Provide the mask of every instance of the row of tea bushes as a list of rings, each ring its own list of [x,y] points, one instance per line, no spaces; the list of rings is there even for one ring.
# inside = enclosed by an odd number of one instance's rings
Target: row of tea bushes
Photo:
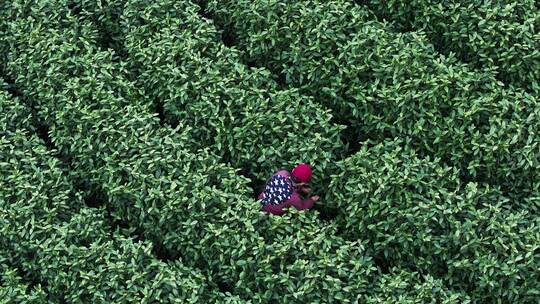
[[[32,287],[25,283],[15,269],[2,264],[2,257],[0,254],[0,303],[4,304],[19,303],[38,304],[47,303],[47,294],[40,286]]]
[[[380,276],[373,286],[373,295],[366,298],[364,303],[374,304],[377,303],[405,303],[410,304],[433,303],[442,303],[446,304],[455,303],[475,303],[465,292],[456,290],[448,289],[440,279],[436,279],[429,275],[421,275],[417,273],[403,270],[396,267],[389,273]]]
[[[301,93],[314,96],[328,106],[338,118],[349,121],[357,132],[357,139],[369,138],[378,141],[395,137],[410,137],[412,145],[425,156],[437,157],[449,164],[462,170],[462,178],[504,186],[505,191],[525,197],[538,194],[540,144],[536,135],[540,132],[540,105],[536,97],[521,91],[505,88],[491,72],[472,69],[452,56],[445,57],[438,54],[425,36],[418,32],[395,33],[391,26],[374,20],[366,8],[346,1],[241,1],[205,1],[209,15],[234,38],[235,46],[244,52],[244,60],[258,66],[264,66],[285,80],[288,85],[299,88]]]
[[[123,220],[175,259],[181,260],[189,267],[200,268],[211,286],[256,302],[283,300],[291,303],[342,298],[352,300],[366,292],[375,270],[370,258],[364,255],[362,243],[342,241],[329,227],[322,227],[315,214],[291,212],[284,217],[272,218],[259,213],[257,203],[248,196],[247,180],[239,176],[236,171],[219,163],[217,158],[203,150],[190,150],[193,139],[186,135],[190,128],[180,125],[175,129],[160,125],[146,101],[135,98],[134,85],[123,77],[122,66],[113,62],[111,52],[100,50],[96,43],[98,35],[92,25],[82,22],[70,14],[64,1],[44,1],[40,4],[54,5],[55,16],[62,22],[57,22],[36,10],[29,16],[9,20],[9,35],[3,39],[9,46],[6,70],[24,94],[36,107],[40,119],[49,125],[51,139],[61,152],[72,157],[69,177],[87,182],[80,185],[89,191],[102,192],[104,204],[111,209],[113,218]],[[47,72],[54,71],[54,79],[49,78]]]
[[[17,258],[13,258],[13,252],[8,249],[9,243],[7,240],[15,231],[9,229],[1,228],[2,236],[0,239],[0,303],[45,303],[47,294],[40,285],[30,287],[30,283],[21,277],[20,265],[17,265]],[[8,144],[12,144],[14,136],[16,136],[22,139],[31,129],[30,120],[30,112],[20,103],[16,101],[4,90],[8,88],[7,84],[0,80],[0,126],[0,152],[7,152],[5,148]],[[7,216],[16,212],[15,206],[10,206],[7,200],[6,188],[13,186],[4,186],[0,190],[0,226],[8,225]],[[18,158],[6,157],[7,153],[0,157],[0,169],[2,185],[6,182],[11,174],[8,170],[10,161],[16,162]],[[20,154],[22,151],[16,151]],[[38,223],[40,219],[38,214]],[[16,242],[21,240],[17,239]]]
[[[461,60],[471,63],[481,69],[492,69],[496,71],[504,82],[535,92],[540,93],[540,11],[533,0],[475,1],[446,1],[442,2],[430,0],[396,1],[388,1],[372,0],[367,2],[370,8],[381,17],[393,22],[399,30],[420,29],[424,31],[439,50],[445,53],[455,52]]]
[[[265,69],[250,69],[240,62],[238,52],[225,46],[219,39],[219,34],[214,25],[198,16],[199,7],[188,1],[177,1],[167,0],[154,2],[149,5],[146,1],[135,0],[126,2],[121,21],[125,39],[126,62],[132,73],[143,98],[154,100],[163,105],[165,118],[173,123],[185,122],[193,127],[191,136],[198,139],[200,147],[208,147],[236,168],[245,168],[244,173],[263,181],[273,172],[282,167],[290,168],[296,163],[303,161],[314,164],[316,178],[327,175],[331,162],[345,149],[340,137],[342,127],[331,123],[332,117],[328,111],[314,103],[312,99],[299,94],[294,90],[279,90],[276,83]]]
[[[301,95],[295,90],[279,90],[276,83],[264,69],[251,70],[241,63],[237,52],[224,46],[215,27],[200,17],[199,7],[191,2],[158,1],[149,5],[141,1],[103,1],[68,2],[68,7],[81,21],[91,21],[99,31],[95,40],[101,46],[123,56],[119,59],[126,64],[138,90],[138,98],[153,106],[155,112],[161,112],[166,123],[173,125],[183,122],[192,126],[191,137],[200,139],[194,142],[194,148],[208,147],[226,162],[237,168],[242,168],[242,173],[259,182],[266,179],[269,173],[283,167],[290,167],[301,160],[315,164],[315,177],[326,176],[331,168],[331,159],[340,158],[346,148],[341,140],[343,127],[331,122],[332,118],[328,110],[315,103],[312,98]],[[317,189],[327,181],[314,180],[314,184]],[[102,38],[105,34],[110,41],[104,42]]]
[[[148,300],[177,301],[240,302],[248,299],[256,303],[275,301],[291,303],[320,302],[364,302],[399,301],[413,303],[432,301],[451,303],[468,301],[467,292],[485,302],[491,295],[477,295],[476,291],[489,290],[497,277],[509,287],[503,298],[518,300],[534,297],[536,278],[528,273],[537,261],[537,224],[521,224],[524,213],[511,212],[499,191],[485,185],[461,187],[456,173],[452,171],[447,182],[432,182],[438,171],[448,172],[439,162],[407,152],[399,159],[399,144],[390,144],[390,148],[373,147],[372,154],[363,150],[359,153],[368,160],[373,175],[362,173],[362,160],[356,155],[338,164],[347,175],[337,179],[325,200],[343,209],[334,223],[323,227],[315,212],[288,212],[284,217],[269,217],[259,214],[256,202],[250,198],[246,179],[239,176],[235,170],[220,163],[222,157],[197,148],[202,145],[187,121],[178,121],[176,129],[161,123],[153,112],[153,100],[145,94],[159,94],[159,90],[146,92],[145,83],[127,79],[125,67],[137,68],[126,56],[144,50],[146,46],[131,45],[139,51],[126,54],[125,62],[118,62],[111,50],[103,50],[101,34],[96,26],[110,11],[89,13],[92,20],[85,19],[85,11],[75,17],[72,2],[61,0],[40,0],[30,4],[22,0],[4,4],[10,18],[0,21],[0,28],[8,34],[0,38],[0,50],[6,57],[5,71],[37,111],[37,117],[49,126],[53,144],[72,160],[67,175],[89,192],[101,193],[102,202],[112,213],[113,219],[124,221],[137,233],[170,255],[169,266],[157,261],[158,268],[183,280],[172,285],[165,284],[163,292],[152,293]],[[140,300],[146,285],[138,285],[126,292],[112,288],[117,281],[126,282],[133,276],[148,284],[156,284],[151,276],[123,273],[113,278],[87,270],[68,273],[74,264],[87,266],[97,257],[114,265],[126,265],[128,271],[149,265],[136,258],[124,263],[113,259],[125,248],[143,248],[143,261],[154,261],[149,243],[135,243],[109,230],[102,218],[102,210],[86,209],[61,223],[62,228],[44,234],[55,244],[59,240],[70,240],[66,249],[48,256],[41,264],[27,263],[30,269],[46,269],[45,280],[50,280],[57,290],[65,290],[70,299],[76,295],[75,290],[98,290],[93,300],[97,302],[112,298],[118,301]],[[466,221],[474,218],[482,223],[483,215],[454,212],[455,220],[438,223],[414,223],[418,226],[402,225],[402,211],[407,214],[411,201],[399,193],[400,181],[391,177],[409,171],[418,179],[429,182],[407,189],[417,197],[429,197],[431,186],[442,185],[441,193],[458,203],[471,192],[470,201],[483,205],[471,210],[481,210],[492,199],[503,201],[503,209],[493,203],[493,210],[486,207],[487,218],[498,211],[509,216],[470,243],[470,247],[482,254],[481,262],[469,260],[470,252],[457,257],[442,251],[452,264],[452,271],[465,270],[463,274],[444,274],[444,268],[425,270],[430,265],[441,265],[427,259],[426,254],[435,250],[430,242],[416,244],[411,239],[411,229],[418,228],[421,236],[432,237],[432,226],[448,233],[465,215],[466,240],[479,228]],[[154,48],[153,40],[170,43],[169,48],[190,39],[212,42],[199,36],[180,35],[182,26],[193,25],[204,33],[216,34],[211,30],[205,31],[204,23],[196,23],[197,15],[188,12],[189,22],[179,23],[175,10],[166,10],[163,24],[153,15],[180,4],[164,1],[145,9],[133,0],[124,13],[122,30]],[[366,216],[347,199],[365,190],[383,202],[404,202],[395,213],[377,210],[376,204],[368,204],[374,211]],[[403,233],[403,239],[379,227],[376,231],[362,225],[372,219],[385,219]],[[379,254],[388,248],[394,254],[383,258],[392,263],[402,262],[403,266],[386,270],[378,255],[373,262],[368,253]],[[485,244],[501,229],[502,242],[512,244],[510,250],[494,244],[497,255]],[[66,275],[53,279],[50,274],[58,267],[46,268],[57,260],[65,262],[59,266]],[[144,66],[139,71],[152,71],[156,77],[167,74],[168,68],[165,64],[160,70]],[[213,43],[200,49],[200,58],[213,58]],[[146,23],[165,30],[154,30],[149,38],[140,33]],[[389,192],[377,192],[374,181],[388,181]],[[340,230],[358,241],[346,241],[335,235]],[[343,216],[347,211],[354,222],[356,227],[347,226]],[[419,267],[413,267],[411,252],[418,252]],[[81,227],[97,233],[77,233],[80,221],[87,223]],[[506,252],[517,265],[505,268]],[[160,271],[148,271],[168,283],[170,276],[160,276]],[[173,64],[172,60],[158,61],[168,54],[162,50],[157,62]],[[457,282],[452,281],[468,273],[473,277]],[[418,214],[441,215],[422,208]],[[490,267],[478,281],[480,267]],[[522,248],[529,255],[517,256],[513,253]],[[170,66],[179,69],[191,62],[187,60],[182,64]],[[492,269],[503,269],[503,273],[489,274]],[[4,243],[28,245],[22,240]],[[340,202],[331,198],[346,193]],[[199,10],[196,6],[183,2],[191,10]],[[161,36],[180,36],[179,41]],[[392,167],[394,157],[402,162]],[[354,202],[365,203],[363,195]],[[462,282],[474,282],[473,289]],[[94,283],[91,288],[83,289],[90,281]],[[138,7],[143,13],[142,17],[135,13]],[[491,267],[492,259],[501,263]],[[77,195],[77,205],[84,204]],[[358,238],[358,230],[366,233]],[[451,194],[452,187],[460,191]],[[229,75],[218,69],[223,77]],[[135,26],[129,27],[130,18]],[[276,85],[268,83],[266,89]]]
[[[2,301],[9,303],[37,303],[45,298],[53,302],[116,303],[134,302],[147,303],[159,300],[169,303],[187,303],[211,298],[204,277],[179,263],[171,267],[151,256],[151,243],[136,243],[112,231],[103,209],[87,208],[81,196],[69,181],[63,164],[53,156],[54,151],[48,150],[32,126],[28,109],[17,99],[12,98],[4,92],[0,92],[0,183],[7,186],[0,188],[0,265],[3,272],[0,293]],[[26,290],[19,274],[24,274],[24,280],[40,284]]]
[[[340,211],[335,220],[343,229],[343,236],[353,239],[368,239],[366,246],[373,257],[384,257],[388,264],[418,271],[441,279],[447,287],[458,290],[467,290],[470,296],[483,303],[491,303],[499,301],[517,303],[531,303],[540,296],[540,274],[537,270],[540,266],[540,222],[537,215],[522,211],[513,213],[511,202],[501,194],[500,190],[472,183],[465,184],[461,183],[456,169],[442,165],[436,160],[420,159],[405,140],[393,140],[362,150],[337,164],[341,170],[335,175],[324,200]]]

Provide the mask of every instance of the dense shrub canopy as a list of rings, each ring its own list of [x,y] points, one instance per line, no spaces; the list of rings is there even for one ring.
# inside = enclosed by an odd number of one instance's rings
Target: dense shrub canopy
[[[503,185],[508,192],[531,193],[539,188],[539,146],[538,141],[540,109],[537,96],[503,86],[491,71],[474,69],[456,59],[453,55],[443,56],[437,53],[422,32],[397,33],[388,24],[376,21],[365,7],[345,1],[242,1],[208,1],[208,8],[215,20],[233,33],[237,47],[244,50],[245,61],[266,67],[283,78],[289,86],[299,88],[302,93],[313,96],[333,110],[340,119],[347,121],[353,126],[359,140],[369,138],[379,141],[395,137],[412,137],[411,145],[424,155],[439,157],[442,161],[461,169],[463,178]]]
[[[449,1],[442,2],[429,0],[411,1],[375,1],[367,1],[374,10],[380,17],[394,22],[397,27],[401,29],[413,28],[425,31],[436,46],[443,53],[454,52],[463,60],[481,68],[489,68],[497,72],[502,80],[512,85],[540,93],[540,12],[538,8],[538,1],[531,0],[517,1]]]
[[[538,259],[535,255],[540,241],[540,228],[538,218],[525,211],[513,212],[509,201],[499,190],[473,183],[463,184],[459,179],[456,169],[437,164],[436,160],[420,159],[403,141],[390,141],[359,152],[338,164],[341,169],[332,182],[325,201],[338,207],[339,213],[336,219],[344,230],[343,236],[353,239],[366,238],[369,242],[367,246],[374,256],[383,256],[390,264],[402,267],[406,265],[423,273],[443,278],[451,286],[458,286],[471,292],[475,299],[483,299],[489,302],[497,298],[511,299],[515,301],[531,301],[538,296],[533,287],[540,278],[534,269],[538,267]]]
[[[316,172],[318,176],[325,172],[329,159],[334,159],[344,149],[339,137],[341,128],[330,122],[332,117],[326,109],[315,104],[312,99],[299,94],[294,90],[279,90],[275,82],[266,70],[258,69],[251,70],[241,63],[237,52],[224,46],[218,39],[219,35],[215,27],[197,14],[198,7],[188,1],[163,1],[150,5],[143,1],[127,1],[122,20],[122,29],[125,33],[125,50],[131,71],[144,98],[157,101],[163,106],[165,118],[172,123],[187,122],[192,128],[191,136],[200,140],[197,144],[210,148],[235,167],[247,168],[245,173],[263,180],[269,171],[284,167],[289,167],[300,161],[317,163]]]
[[[496,1],[466,5],[453,1],[440,5],[430,1],[263,1],[17,0],[0,2],[0,298],[4,303],[534,303],[540,296],[540,188],[540,106],[538,100],[538,5],[533,1]],[[272,217],[260,212],[260,203],[255,200],[259,185],[279,168],[289,168],[299,161],[311,162],[315,170],[313,189],[323,197],[312,211],[287,210],[283,216]]]
[[[9,303],[30,301],[36,303],[41,300],[77,302],[150,302],[157,299],[168,299],[174,302],[197,301],[210,296],[205,291],[204,278],[193,270],[181,265],[168,266],[151,255],[151,243],[136,243],[113,232],[104,210],[86,207],[80,194],[69,181],[61,163],[44,144],[30,124],[29,110],[19,101],[2,92],[0,96],[0,106],[2,113],[11,114],[0,118],[0,180],[3,185],[10,185],[0,189],[0,261],[2,275],[0,294],[10,298]],[[35,287],[26,289],[21,281],[21,274],[32,283],[38,283]],[[147,285],[150,280],[152,288]],[[179,291],[178,286],[184,286]]]

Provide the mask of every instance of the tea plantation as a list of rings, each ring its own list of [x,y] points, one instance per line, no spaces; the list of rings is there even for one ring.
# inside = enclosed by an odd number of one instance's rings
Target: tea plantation
[[[540,3],[533,0],[440,1],[426,0],[294,0],[1,0],[0,9],[0,303],[540,303]],[[299,162],[308,162],[314,167],[313,190],[322,198],[311,211],[288,209],[282,217],[262,213],[256,197],[264,181],[279,168],[290,168]]]

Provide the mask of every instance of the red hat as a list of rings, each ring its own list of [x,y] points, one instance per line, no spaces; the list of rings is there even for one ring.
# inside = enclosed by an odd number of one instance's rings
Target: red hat
[[[312,173],[311,167],[307,164],[303,163],[299,163],[292,171],[292,175],[301,182],[306,183],[311,179]]]

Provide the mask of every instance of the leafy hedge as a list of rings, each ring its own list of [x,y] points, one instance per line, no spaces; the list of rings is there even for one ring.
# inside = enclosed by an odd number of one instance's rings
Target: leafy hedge
[[[329,160],[340,156],[345,149],[340,139],[341,126],[330,123],[332,117],[327,110],[313,103],[312,99],[299,94],[294,90],[279,91],[275,82],[264,69],[250,70],[239,61],[237,52],[224,46],[219,39],[219,34],[213,25],[200,17],[200,7],[190,2],[159,1],[150,4],[139,1],[100,1],[99,6],[93,2],[84,1],[75,3],[73,9],[81,20],[91,20],[103,35],[114,32],[109,38],[111,42],[96,41],[102,46],[112,45],[116,53],[125,54],[121,59],[126,63],[140,93],[140,99],[144,99],[154,106],[154,111],[163,113],[163,119],[172,126],[180,122],[189,122],[193,138],[201,139],[194,144],[198,147],[208,147],[235,168],[242,168],[242,173],[251,177],[259,182],[267,178],[265,173],[283,167],[288,167],[299,161],[306,161],[317,164],[315,177],[325,176],[329,169]],[[298,138],[303,138],[304,142],[300,147]],[[315,187],[324,184],[315,180]]]
[[[125,0],[121,0],[117,1],[113,0],[67,0],[65,3],[71,14],[88,21],[92,22],[96,27],[98,36],[96,40],[98,44],[111,51],[116,60],[125,56],[126,55],[122,48],[123,34],[119,26],[119,17],[120,19],[125,4]]]
[[[2,265],[1,256],[0,257],[0,303],[5,304],[19,303],[38,304],[47,303],[47,295],[41,286],[31,287],[27,284],[23,282],[21,277],[20,277],[15,269],[6,267]]]
[[[24,281],[20,274],[21,272],[13,263],[12,252],[7,250],[3,243],[4,239],[0,239],[2,247],[0,247],[0,303],[46,303],[47,294],[40,285],[31,287],[29,283]],[[15,102],[3,89],[7,88],[7,84],[0,81],[0,113],[3,113],[0,117],[0,138],[1,148],[8,142],[8,134],[11,135],[19,129],[26,130],[30,127],[30,121],[29,111],[18,102]],[[9,212],[5,207],[6,199],[4,191],[1,191],[0,204],[0,224],[6,225],[4,218],[8,216]],[[0,163],[0,173],[4,174],[7,164],[2,156],[2,163]],[[6,181],[4,176],[2,182]],[[4,228],[0,231],[5,232]],[[3,148],[0,151],[5,152]]]
[[[213,1],[204,9],[188,1],[127,1],[17,0],[0,4],[0,68],[24,97],[25,105],[2,101],[1,132],[0,183],[17,185],[0,191],[0,263],[5,278],[0,284],[14,298],[44,297],[54,302],[151,302],[268,303],[355,302],[452,303],[508,301],[532,303],[538,296],[539,235],[538,208],[538,147],[536,141],[538,105],[535,97],[517,90],[505,90],[491,72],[480,73],[452,57],[440,57],[419,33],[397,34],[362,8],[345,2]],[[282,218],[260,214],[247,181],[234,166],[247,166],[250,175],[263,177],[278,158],[316,160],[325,173],[335,172],[323,202],[338,214],[330,223],[320,220],[318,212],[289,210]],[[331,163],[342,151],[338,135],[342,128],[332,122],[327,106],[356,133],[362,150],[341,162]],[[209,12],[235,32],[238,49],[223,47],[213,23],[202,16]],[[298,139],[283,136],[297,127],[312,130],[301,134],[312,139],[303,150],[293,148]],[[37,119],[48,128],[48,149],[36,135],[32,119]],[[277,118],[282,124],[266,133],[253,129],[270,126],[265,117]],[[241,62],[270,68],[277,80],[264,68],[247,68]],[[281,89],[281,79],[297,89]],[[521,198],[509,200],[502,190]],[[411,140],[384,141],[395,136]],[[166,124],[158,116],[162,105]],[[250,131],[251,141],[242,137]]]
[[[312,99],[303,96],[292,90],[281,91],[265,69],[249,69],[240,62],[237,52],[224,46],[219,39],[219,34],[212,24],[204,20],[197,14],[199,7],[187,1],[158,1],[150,5],[144,0],[127,1],[122,17],[122,29],[125,33],[126,62],[135,76],[135,82],[143,97],[152,100],[163,106],[166,119],[174,124],[180,122],[187,122],[192,128],[191,137],[199,139],[197,144],[202,147],[209,147],[235,168],[245,168],[245,173],[265,181],[268,173],[283,167],[290,167],[301,161],[311,162],[317,170],[315,176],[324,176],[331,161],[339,155],[344,145],[340,139],[341,127],[331,123],[332,117],[327,110],[313,103]]]
[[[0,120],[0,183],[11,186],[0,188],[0,246],[5,253],[0,260],[0,264],[6,267],[5,278],[8,289],[1,289],[14,301],[37,301],[46,297],[52,301],[105,303],[166,301],[178,303],[193,302],[209,298],[204,277],[178,263],[169,267],[152,256],[150,243],[134,243],[113,231],[106,220],[104,210],[85,207],[81,196],[69,182],[62,165],[43,144],[42,140],[35,135],[28,119],[28,111],[17,101],[1,91],[0,106],[3,114]],[[44,282],[43,286],[31,289],[29,293],[21,293],[18,276],[12,271],[18,267],[31,281]]]
[[[214,216],[219,216],[227,206],[247,192],[246,181],[236,176],[234,170],[218,164],[215,158],[202,151],[197,154],[191,153],[183,147],[188,141],[183,134],[171,129],[159,128],[159,120],[149,112],[146,105],[133,103],[118,96],[119,91],[132,90],[117,74],[111,63],[109,53],[92,50],[81,32],[92,30],[74,23],[71,28],[52,28],[15,31],[16,26],[31,24],[25,20],[18,19],[11,24],[14,30],[10,38],[14,43],[9,56],[8,71],[12,73],[24,95],[34,102],[41,120],[50,124],[50,134],[52,141],[62,153],[72,156],[70,177],[82,183],[78,185],[92,193],[103,193],[105,202],[112,210],[113,218],[135,224],[150,237],[158,238],[164,246],[173,247],[167,240],[173,240],[177,245],[197,241],[203,244],[205,230],[198,227]],[[47,69],[55,71],[55,83],[51,84],[46,74]],[[221,188],[230,187],[231,195],[215,186],[218,180]],[[24,43],[32,43],[37,46],[31,51]]]
[[[455,52],[462,60],[472,63],[480,68],[488,68],[496,70],[504,82],[536,92],[540,92],[540,13],[533,0],[476,1],[446,1],[442,2],[429,0],[407,1],[388,1],[372,0],[367,3],[378,15],[395,23],[400,30],[415,29],[421,29],[426,32],[432,42],[444,53]]]
[[[459,181],[457,169],[439,165],[437,160],[422,159],[404,142],[399,140],[386,142],[370,148],[363,148],[356,154],[338,164],[341,170],[335,176],[325,201],[335,206],[339,212],[336,220],[343,228],[345,236],[354,239],[364,238],[369,241],[366,247],[373,257],[383,257],[391,265],[406,267],[442,279],[448,287],[467,291],[471,297],[486,303],[498,301],[527,303],[532,302],[540,296],[540,276],[536,270],[540,264],[540,222],[537,217],[524,211],[512,212],[511,202],[501,194],[500,190],[479,185],[474,183],[463,184]]]
[[[398,268],[394,268],[391,273],[381,275],[373,286],[374,294],[365,298],[364,303],[374,304],[375,303],[401,303],[405,304],[436,303],[443,303],[447,304],[452,303],[469,303],[474,302],[464,292],[448,289],[441,280],[436,279],[429,275],[419,275],[418,273],[406,271]]]
[[[180,125],[175,129],[160,125],[148,102],[136,99],[134,85],[125,79],[121,66],[113,64],[111,52],[98,49],[95,28],[67,14],[62,1],[54,2],[61,23],[56,23],[34,10],[34,16],[12,20],[9,25],[10,35],[5,38],[9,45],[7,71],[21,91],[37,107],[39,118],[49,124],[51,139],[61,152],[72,157],[70,177],[84,182],[79,186],[103,195],[103,202],[111,211],[114,218],[126,222],[174,258],[181,258],[187,266],[202,269],[211,286],[259,302],[284,299],[290,302],[321,299],[353,299],[366,290],[374,268],[369,258],[363,256],[363,247],[355,242],[345,242],[322,226],[314,214],[291,214],[282,218],[268,218],[257,210],[258,203],[248,197],[247,180],[237,175],[235,170],[218,163],[217,158],[203,150],[190,150],[193,141],[187,134],[190,128]],[[31,18],[44,21],[31,29]],[[51,81],[46,71],[54,71],[56,77]],[[298,217],[290,226],[283,225]],[[279,251],[289,255],[275,254]]]
[[[369,138],[380,142],[387,138],[410,137],[412,145],[424,155],[435,157],[462,170],[465,179],[504,185],[507,192],[537,196],[540,147],[535,136],[540,130],[540,108],[536,97],[518,90],[505,88],[490,72],[474,70],[451,56],[446,57],[438,55],[422,34],[416,32],[394,33],[388,24],[375,21],[365,8],[345,1],[241,1],[208,1],[208,10],[214,19],[234,37],[235,46],[244,51],[244,60],[258,66],[265,66],[284,79],[288,85],[299,88],[301,93],[315,96],[317,100],[323,101],[340,119],[349,120],[359,140]]]

